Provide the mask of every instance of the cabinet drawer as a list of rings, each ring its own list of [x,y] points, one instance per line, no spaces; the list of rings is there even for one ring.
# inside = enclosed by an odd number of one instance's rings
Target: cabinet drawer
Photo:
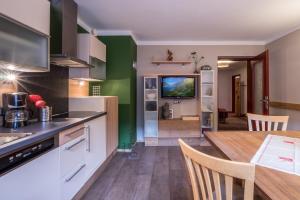
[[[60,132],[59,137],[59,144],[60,146],[63,145],[68,142],[73,140],[74,139],[83,135],[84,135],[85,131],[84,124],[80,124],[82,125],[79,125],[75,127],[69,129],[62,132]]]
[[[87,140],[86,135],[82,135],[82,136],[76,138],[60,147],[60,167],[61,177],[65,177],[67,174],[72,173],[78,165],[82,165],[85,164],[85,154],[87,147]]]
[[[68,200],[72,199],[81,188],[84,184],[86,181],[86,164],[82,164],[82,163],[74,166],[73,170],[66,174],[61,180],[61,199],[64,200]]]

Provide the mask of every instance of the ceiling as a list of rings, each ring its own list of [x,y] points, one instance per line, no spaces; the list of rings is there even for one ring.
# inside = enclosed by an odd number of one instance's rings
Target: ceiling
[[[299,28],[300,26],[300,0],[75,0],[79,6],[79,17],[83,21],[90,27],[97,30],[99,34],[112,35],[133,34],[138,42],[148,44],[154,43],[191,42],[208,43],[259,44],[264,44],[280,37]]]

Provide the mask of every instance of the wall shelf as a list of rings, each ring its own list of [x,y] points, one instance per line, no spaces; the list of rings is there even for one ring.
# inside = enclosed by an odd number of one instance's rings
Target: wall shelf
[[[184,65],[182,66],[189,64],[193,63],[191,62],[193,61],[152,61],[152,64],[158,65],[165,64],[169,64]]]

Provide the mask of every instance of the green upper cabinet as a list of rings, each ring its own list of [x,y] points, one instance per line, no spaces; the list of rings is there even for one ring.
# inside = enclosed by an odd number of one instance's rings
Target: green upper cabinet
[[[106,44],[107,59],[106,62],[106,81],[100,83],[101,87],[101,95],[110,96],[119,96],[119,148],[124,149],[130,149],[132,144],[136,143],[136,69],[132,66],[135,66],[136,60],[137,47],[134,41],[131,36],[103,36],[99,37],[102,42]],[[90,83],[91,87],[98,83]]]

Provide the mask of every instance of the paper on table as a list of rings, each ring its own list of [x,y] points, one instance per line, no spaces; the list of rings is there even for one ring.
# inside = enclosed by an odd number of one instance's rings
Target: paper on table
[[[283,136],[273,135],[269,134],[264,141],[250,162],[252,163],[266,167],[289,173],[300,175],[300,138],[294,138]]]

